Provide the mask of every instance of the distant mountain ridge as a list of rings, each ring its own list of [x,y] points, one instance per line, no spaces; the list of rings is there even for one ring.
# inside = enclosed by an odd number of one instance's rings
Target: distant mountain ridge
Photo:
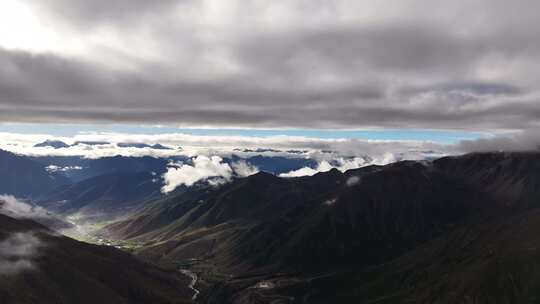
[[[68,148],[69,146],[69,145],[59,140],[45,140],[45,141],[34,145],[34,147],[51,147],[57,149],[64,148]]]
[[[161,196],[161,191],[162,183],[155,175],[150,172],[120,172],[101,175],[94,177],[72,184],[59,187],[40,197],[37,203],[51,211],[62,214],[79,213],[88,216],[96,216],[100,218],[114,218],[129,212],[134,208],[146,201]]]
[[[115,156],[95,159],[88,159],[80,157],[48,156],[44,157],[27,157],[32,161],[42,164],[48,172],[62,177],[65,181],[61,185],[48,188],[37,197],[38,203],[62,214],[82,212],[87,215],[103,215],[103,218],[113,218],[119,213],[130,212],[147,201],[158,198],[164,194],[159,190],[163,185],[163,175],[166,171],[170,162],[180,162],[190,164],[192,159],[181,156],[168,158]],[[245,161],[256,167],[277,173],[301,167],[314,161],[299,159],[291,159],[280,157],[252,157],[246,160],[233,155],[231,158],[224,159],[224,163],[232,163],[240,161]]]
[[[95,146],[98,145],[105,145],[110,144],[110,142],[104,141],[77,141],[70,145],[69,145],[62,141],[58,140],[50,140],[48,139],[43,142],[35,144],[34,147],[48,147],[56,149],[74,147],[72,146],[83,145]],[[133,142],[128,142],[124,143],[117,143],[116,146],[123,148],[148,148],[162,150],[168,150],[173,149],[158,143],[154,144],[150,144]]]
[[[143,172],[161,174],[167,170],[167,164],[171,161],[166,158],[159,158],[147,156],[139,157],[117,156],[91,159],[75,156],[70,156],[66,157],[60,156],[44,156],[40,157],[31,157],[31,159],[42,164],[45,167],[52,165],[62,168],[69,167],[78,167],[82,169],[78,170],[73,170],[63,173],[74,183],[102,175],[121,173],[139,173]]]
[[[151,145],[143,143],[117,143],[118,148],[119,147],[128,148],[148,148],[162,150],[172,150],[172,148],[164,146],[158,143],[156,144]]]
[[[0,194],[8,194],[20,197],[34,197],[39,195],[56,187],[69,183],[69,179],[60,174],[48,172],[41,164],[30,159],[7,151],[0,150]]]

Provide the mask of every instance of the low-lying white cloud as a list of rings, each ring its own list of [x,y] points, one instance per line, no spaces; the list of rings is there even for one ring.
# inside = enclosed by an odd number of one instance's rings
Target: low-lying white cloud
[[[255,174],[259,172],[258,168],[255,167],[251,165],[244,161],[239,161],[231,164],[231,166],[233,170],[238,176],[243,177],[249,176]]]
[[[209,157],[203,156],[199,156],[193,159],[193,165],[183,164],[171,164],[167,171],[163,176],[165,184],[162,189],[165,193],[173,190],[177,187],[181,185],[191,186],[201,180],[206,180],[213,177],[221,177],[227,179],[232,175],[232,168],[227,164],[222,162],[223,158],[216,156]]]
[[[349,188],[350,187],[357,185],[360,181],[361,180],[359,176],[352,176],[347,179],[346,184]]]
[[[45,168],[48,172],[52,173],[57,172],[66,172],[78,170],[82,170],[84,168],[80,166],[66,166],[62,167],[54,165],[50,165]]]
[[[258,172],[258,169],[248,164],[244,161],[240,161],[232,164],[224,163],[222,158],[218,156],[213,156],[209,157],[200,155],[192,159],[192,164],[175,163],[171,163],[167,171],[163,176],[164,184],[162,188],[162,192],[167,193],[172,191],[181,185],[190,186],[200,181],[206,181],[210,184],[216,186],[227,182],[231,180],[233,176],[247,176]]]
[[[37,206],[32,205],[19,200],[13,196],[9,195],[0,195],[0,213],[16,218],[26,218],[30,219],[43,218],[48,218],[51,216],[44,208]]]
[[[377,157],[368,157],[370,156],[347,158],[339,158],[332,160],[323,160],[319,162],[316,168],[306,167],[280,174],[280,177],[288,178],[306,176],[311,176],[321,172],[327,172],[334,168],[344,172],[348,170],[355,169],[371,165],[385,165],[400,160],[401,158],[391,153],[385,153]]]
[[[312,176],[323,171],[318,171],[318,169],[314,169],[309,167],[305,167],[285,173],[280,174],[279,176],[281,177],[288,178],[306,176]]]
[[[51,229],[57,231],[61,231],[72,228],[72,224],[68,223],[60,216],[54,214],[39,206],[32,205],[31,203],[23,201],[11,195],[0,195],[0,213],[18,219],[30,219]]]
[[[36,235],[32,232],[18,232],[10,235],[5,239],[0,242],[0,275],[11,275],[19,273],[19,272],[33,269],[35,266],[32,260],[38,255],[38,249],[42,247],[42,243]]]
[[[332,206],[337,202],[337,198],[331,198],[333,199],[329,199],[323,202],[323,204],[328,206]]]

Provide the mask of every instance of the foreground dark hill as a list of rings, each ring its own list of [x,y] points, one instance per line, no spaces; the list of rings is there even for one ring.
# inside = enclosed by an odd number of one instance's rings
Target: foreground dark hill
[[[167,272],[140,261],[129,254],[111,247],[99,246],[83,243],[61,236],[56,235],[42,226],[31,221],[17,220],[0,214],[0,298],[2,303],[10,304],[41,303],[67,304],[76,303],[127,303],[187,303],[181,299],[189,299],[192,293],[187,287],[188,282],[174,272]]]
[[[24,156],[17,155],[6,151],[0,150],[0,194],[8,194],[20,197],[30,197],[39,195],[61,185],[69,183],[69,180],[62,175],[47,172],[44,166]]]
[[[233,303],[237,304],[260,303],[277,303],[282,299],[286,303],[381,303],[385,304],[402,303],[439,303],[450,304],[473,303],[485,304],[500,303],[538,303],[540,296],[540,243],[537,234],[540,228],[540,212],[536,209],[504,219],[477,224],[466,225],[415,248],[398,258],[379,265],[368,267],[350,267],[344,270],[315,275],[303,274],[282,274],[241,276],[230,280],[216,288],[206,303]],[[262,281],[273,288],[255,288]]]
[[[484,153],[440,159],[430,163],[402,162],[380,167],[372,166],[342,173],[335,170],[309,177],[285,179],[262,173],[235,181],[218,189],[202,188],[168,197],[130,218],[106,228],[112,236],[146,242],[146,246],[137,252],[139,256],[154,260],[181,260],[196,258],[233,278],[222,281],[204,298],[212,303],[272,303],[278,300],[284,303],[348,303],[355,302],[398,303],[534,303],[536,279],[539,275],[535,233],[539,219],[540,153]],[[261,281],[270,281],[272,288],[256,288]]]
[[[335,294],[328,295],[345,304],[355,299],[377,299],[386,295],[386,299],[380,303],[538,303],[540,299],[540,241],[537,236],[540,226],[540,210],[533,210],[515,216],[491,222],[461,227],[455,231],[432,241],[385,265],[363,272],[343,276],[338,280],[328,280],[335,282],[349,282],[341,285]]]

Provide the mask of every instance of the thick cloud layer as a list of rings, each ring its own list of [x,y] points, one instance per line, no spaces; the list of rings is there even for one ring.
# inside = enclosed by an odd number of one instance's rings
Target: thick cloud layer
[[[6,37],[12,32],[0,33],[0,121],[91,122],[104,121],[209,126],[341,128],[385,127],[404,128],[443,128],[477,130],[522,130],[538,127],[540,114],[540,31],[537,25],[539,1],[476,0],[437,2],[425,0],[387,1],[319,0],[256,1],[187,0],[139,1],[23,0],[24,7],[43,25],[30,28],[24,18],[11,18],[9,29],[20,25],[19,37]]]
[[[332,138],[314,138],[302,136],[268,136],[264,137],[248,136],[200,136],[177,133],[168,133],[152,135],[116,133],[106,133],[82,134],[71,137],[59,137],[43,134],[26,134],[0,133],[0,149],[8,150],[17,153],[38,156],[68,156],[77,155],[92,158],[120,155],[129,156],[147,156],[164,157],[182,155],[193,157],[200,155],[211,155],[228,156],[232,154],[248,156],[260,155],[279,156],[309,157],[319,159],[333,158],[341,156],[370,156],[376,158],[387,153],[407,155],[414,157],[419,154],[447,153],[448,147],[440,144],[424,141],[401,141],[379,140]],[[118,143],[127,143],[162,144],[172,149],[155,149],[148,147],[140,148],[123,146]],[[67,143],[69,147],[58,148],[50,147],[35,147],[46,140],[60,140]],[[83,144],[71,145],[77,142],[99,142],[100,144]]]

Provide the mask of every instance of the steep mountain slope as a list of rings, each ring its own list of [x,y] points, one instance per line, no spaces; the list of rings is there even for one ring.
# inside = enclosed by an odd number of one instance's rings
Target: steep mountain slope
[[[187,303],[192,292],[187,288],[188,282],[174,272],[164,271],[142,262],[130,255],[114,248],[83,243],[61,236],[56,235],[42,226],[31,221],[16,220],[0,214],[0,298],[3,303],[23,304],[28,303],[93,303]]]
[[[520,215],[465,227],[435,240],[376,270],[377,280],[372,280],[372,285],[365,289],[366,295],[385,286],[401,286],[395,290],[401,303],[405,299],[417,303],[537,303],[540,299],[540,242],[536,236],[540,228],[540,211],[534,210]],[[355,294],[349,292],[349,299]]]
[[[9,194],[20,197],[30,197],[39,195],[61,185],[69,183],[68,179],[61,175],[47,172],[42,165],[26,157],[0,150],[0,166],[1,170],[0,179],[0,194]]]
[[[153,232],[153,236],[148,236],[143,238],[153,238],[158,236],[154,230],[161,229],[169,234],[177,233],[190,226],[206,226],[217,225],[233,220],[243,220],[260,219],[270,217],[278,217],[288,208],[272,208],[272,199],[281,194],[292,196],[299,200],[303,199],[312,192],[307,189],[298,188],[296,184],[288,180],[279,178],[265,172],[261,172],[245,179],[239,179],[232,183],[219,188],[203,186],[181,190],[173,195],[167,197],[125,222],[117,223],[111,232],[118,233],[117,229],[125,225],[131,226],[125,231],[133,236],[140,236],[145,233],[133,235],[133,231]],[[286,206],[288,202],[294,202],[293,198],[281,203]],[[146,219],[156,219],[149,223]],[[147,223],[153,227],[146,227]],[[279,197],[280,201],[285,198]]]
[[[440,303],[449,304],[472,303],[486,304],[511,303],[538,303],[540,296],[540,242],[537,236],[540,226],[540,212],[536,209],[517,215],[464,226],[426,243],[387,263],[366,268],[354,267],[341,271],[317,276],[305,275],[242,277],[228,281],[208,299],[206,303],[270,303],[282,299],[303,299],[298,302],[291,301],[288,303],[311,303],[315,304],[330,303]],[[274,288],[269,289],[253,288],[263,279]]]
[[[287,264],[295,270],[310,271],[331,270],[337,267],[347,267],[351,265],[367,266],[384,262],[410,249],[467,221],[473,216],[480,216],[489,203],[488,199],[468,186],[449,178],[428,166],[416,163],[403,162],[385,167],[379,171],[363,175],[357,185],[340,189],[328,198],[330,205],[324,204],[320,211],[303,220],[294,231],[285,233],[277,243],[286,245],[277,255],[284,255]],[[277,258],[270,256],[269,260]]]
[[[39,199],[38,204],[52,211],[63,214],[78,213],[84,214],[87,216],[98,216],[104,218],[113,218],[123,213],[124,214],[135,208],[147,200],[157,197],[161,195],[160,191],[161,183],[157,178],[155,174],[149,172],[135,173],[128,173],[122,172],[102,175],[84,180],[74,184],[62,186],[50,192]]]
[[[38,203],[43,206],[53,211],[65,214],[80,213],[85,217],[92,217],[96,216],[100,219],[111,219],[131,212],[145,202],[152,199],[158,199],[161,195],[159,190],[162,185],[161,175],[165,172],[170,161],[191,161],[181,157],[162,158],[144,157],[129,157],[118,156],[95,159],[87,159],[76,157],[36,157],[35,160],[41,162],[44,166],[51,163],[60,173],[65,175],[76,182],[52,190],[39,198]],[[271,168],[280,172],[284,163],[295,168],[303,166],[306,162],[305,160],[291,160],[284,158],[253,157],[247,160],[249,162],[253,161],[257,163],[266,162],[265,168]],[[229,163],[240,161],[240,158],[234,156],[223,161]]]
[[[461,180],[483,191],[499,203],[499,205],[508,207],[513,210],[523,210],[528,208],[540,206],[540,153],[536,152],[524,152],[522,153],[478,153],[466,155],[458,157],[447,157],[434,161],[434,166],[439,170],[443,171],[453,178]]]
[[[479,215],[490,202],[489,198],[462,183],[448,178],[433,167],[411,162],[402,162],[384,167],[373,166],[350,171],[345,174],[335,170],[309,177],[292,179],[282,179],[266,173],[260,173],[244,179],[240,179],[219,189],[194,192],[186,199],[185,193],[162,202],[158,208],[150,209],[136,217],[113,225],[107,228],[114,236],[134,238],[138,240],[158,242],[158,244],[139,251],[140,255],[166,257],[172,259],[189,257],[188,251],[192,251],[195,257],[205,256],[212,257],[216,263],[238,272],[264,267],[293,271],[321,271],[349,265],[370,265],[386,261],[446,231],[465,221],[472,215]],[[153,222],[150,230],[145,225],[149,217],[163,219],[160,223]],[[356,184],[349,183],[350,179],[357,180]],[[134,230],[145,233],[133,234]]]
[[[110,225],[102,232],[115,239],[128,239],[138,237],[148,239],[152,237],[141,237],[146,234],[150,233],[157,235],[156,231],[176,221],[200,203],[199,197],[202,197],[210,191],[207,187],[199,187],[196,185],[189,188],[181,186],[175,190],[173,195],[166,196],[149,203],[135,212],[128,218],[117,222]]]

